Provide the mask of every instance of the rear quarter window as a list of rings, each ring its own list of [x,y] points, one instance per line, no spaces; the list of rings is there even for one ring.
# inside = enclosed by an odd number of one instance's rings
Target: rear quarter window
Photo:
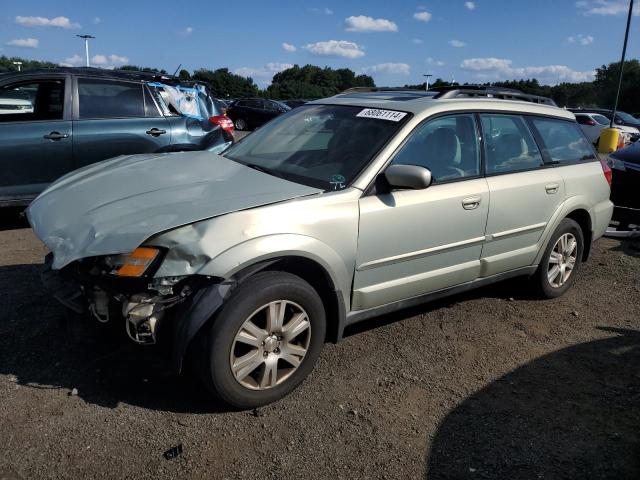
[[[532,123],[543,142],[543,146],[551,161],[557,163],[571,163],[579,161],[590,160],[595,159],[594,151],[578,125],[574,122],[568,121],[544,118],[532,118]]]

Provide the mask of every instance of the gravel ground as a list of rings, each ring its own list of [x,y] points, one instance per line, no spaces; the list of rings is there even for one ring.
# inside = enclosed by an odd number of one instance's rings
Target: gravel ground
[[[365,323],[338,345],[327,344],[313,374],[298,390],[277,404],[252,412],[233,412],[208,399],[190,379],[172,377],[156,352],[104,339],[62,322],[63,310],[40,288],[39,269],[45,250],[23,223],[5,213],[0,232],[0,479],[33,478],[194,478],[224,479],[487,478],[514,479],[585,478],[640,479],[640,251],[632,243],[601,239],[573,289],[561,299],[546,301],[531,300],[523,283],[512,281]],[[183,450],[168,460],[162,454],[181,444]]]

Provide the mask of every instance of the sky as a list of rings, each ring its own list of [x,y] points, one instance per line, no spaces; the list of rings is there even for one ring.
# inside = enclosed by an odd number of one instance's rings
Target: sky
[[[77,1],[26,0],[19,2],[0,1],[0,55],[17,56],[75,66],[84,64],[84,43],[75,34],[91,34],[97,38],[89,43],[93,66],[112,68],[127,64],[163,68],[172,73],[180,64],[187,69],[228,67],[232,72],[251,77],[262,87],[268,85],[275,73],[297,63],[348,69],[372,75],[377,85],[392,86],[424,82],[423,74],[459,82],[480,82],[534,77],[547,84],[592,80],[596,67],[619,60],[623,41],[628,0],[432,0],[428,1],[388,0],[300,0],[223,2],[207,0],[143,2],[139,0]],[[640,58],[640,6],[636,5],[630,34],[627,58]]]

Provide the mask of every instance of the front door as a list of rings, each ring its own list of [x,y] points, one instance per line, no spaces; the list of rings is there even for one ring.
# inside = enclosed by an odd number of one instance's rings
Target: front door
[[[5,204],[13,202],[22,203],[27,202],[38,194],[50,183],[72,169],[72,123],[70,119],[70,112],[65,111],[65,90],[66,78],[62,76],[13,82],[0,87],[0,172],[0,202]]]
[[[148,95],[145,99],[144,86],[138,82],[133,82],[107,79],[77,78],[78,109],[74,123],[74,136],[73,155],[75,166],[79,167],[92,163],[121,155],[155,153],[169,146],[171,141],[171,132],[168,120],[159,114],[155,105],[148,105],[145,109],[145,102],[153,102]]]
[[[361,310],[417,296],[474,280],[480,275],[480,258],[489,208],[489,190],[485,179],[481,177],[478,132],[473,114],[461,114],[435,118],[420,125],[392,160],[392,164],[408,164],[424,166],[432,172],[433,184],[424,190],[400,190],[364,196],[360,201],[360,224],[352,306],[352,310]]]

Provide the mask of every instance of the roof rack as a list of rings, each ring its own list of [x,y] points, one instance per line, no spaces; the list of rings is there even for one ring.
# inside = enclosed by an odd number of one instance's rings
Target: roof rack
[[[416,95],[427,96],[436,99],[469,98],[478,98],[480,97],[522,101],[553,106],[558,106],[551,98],[523,93],[522,91],[516,89],[478,85],[454,85],[452,86],[437,87],[426,90],[412,88],[384,87],[352,87],[340,93],[342,94],[376,92],[387,92],[410,93]]]
[[[434,88],[433,90],[439,92],[434,98],[439,99],[466,98],[481,97],[523,101],[553,106],[557,106],[555,102],[550,98],[531,94],[526,94],[516,89],[497,87],[490,87],[479,85],[465,85],[461,86],[454,86]]]
[[[414,94],[426,96],[433,96],[437,93],[431,90],[427,90],[404,87],[353,87],[340,92],[340,95],[344,94],[357,93],[389,92],[396,92],[401,93]]]

